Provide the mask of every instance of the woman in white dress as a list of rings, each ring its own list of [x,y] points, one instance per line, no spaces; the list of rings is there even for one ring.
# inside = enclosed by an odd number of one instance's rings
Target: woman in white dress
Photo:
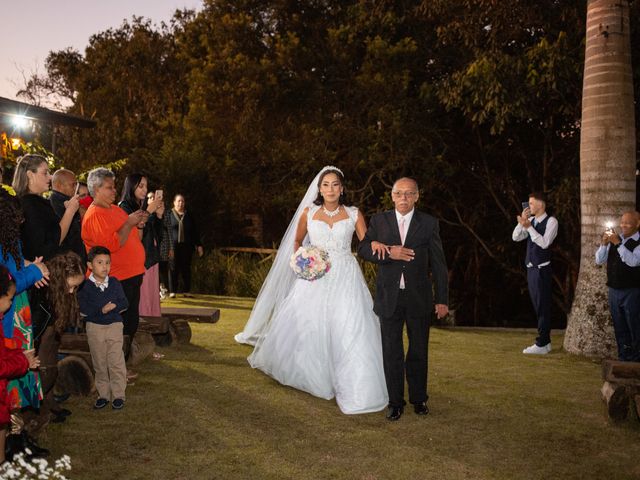
[[[380,411],[387,406],[388,400],[383,367],[379,320],[373,312],[373,302],[359,266],[350,249],[354,231],[361,240],[366,232],[366,223],[357,208],[344,205],[344,181],[342,172],[335,167],[329,166],[322,169],[311,184],[282,241],[274,263],[259,294],[245,329],[235,337],[238,342],[256,345],[248,360],[252,367],[260,369],[281,383],[325,399],[335,398],[341,411],[347,415]],[[289,259],[300,245],[313,245],[328,252],[331,265],[329,272],[312,282],[297,278],[289,266]]]

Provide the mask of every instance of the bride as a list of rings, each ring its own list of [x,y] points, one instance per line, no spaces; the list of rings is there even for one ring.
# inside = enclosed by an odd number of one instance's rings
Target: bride
[[[236,335],[236,342],[254,345],[254,350],[248,359],[251,366],[261,370],[281,383],[325,399],[335,398],[341,411],[347,415],[379,411],[387,406],[388,400],[383,367],[379,320],[373,312],[372,299],[359,266],[350,250],[354,230],[360,240],[366,234],[366,223],[356,207],[344,206],[344,175],[337,167],[327,166],[320,171],[311,184],[283,238],[273,265],[262,287],[244,331]],[[330,270],[322,277],[312,282],[296,278],[289,266],[289,258],[300,245],[314,245],[328,252],[331,264]]]

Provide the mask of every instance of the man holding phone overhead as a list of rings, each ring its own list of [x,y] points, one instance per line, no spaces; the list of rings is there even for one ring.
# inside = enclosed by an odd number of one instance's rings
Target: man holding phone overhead
[[[74,173],[66,169],[59,169],[52,175],[52,192],[49,199],[52,207],[56,215],[61,219],[64,214],[67,202],[78,194],[78,188],[79,184]],[[72,220],[67,234],[61,245],[61,251],[72,251],[81,257],[83,264],[86,264],[86,251],[81,236],[81,220],[79,212],[76,212]]]
[[[550,336],[551,324],[552,278],[551,255],[550,247],[557,236],[558,228],[558,223],[556,219],[546,213],[546,198],[542,192],[534,192],[529,195],[529,202],[522,202],[523,210],[517,217],[518,223],[513,232],[512,237],[514,241],[520,241],[527,240],[527,246],[525,262],[527,269],[528,288],[537,318],[538,324],[538,336],[534,344],[524,349],[523,354],[548,354],[551,350],[551,340]]]

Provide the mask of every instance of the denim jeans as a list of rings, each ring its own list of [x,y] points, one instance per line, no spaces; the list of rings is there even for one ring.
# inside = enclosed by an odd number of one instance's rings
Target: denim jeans
[[[618,350],[619,360],[624,361],[640,361],[640,288],[631,288],[621,289],[609,288],[609,305],[612,317],[615,334]]]

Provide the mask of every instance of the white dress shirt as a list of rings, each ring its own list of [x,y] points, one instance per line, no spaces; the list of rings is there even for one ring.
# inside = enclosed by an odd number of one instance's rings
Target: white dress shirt
[[[617,247],[617,251],[623,263],[624,263],[630,267],[636,267],[640,265],[640,244],[632,251],[626,248]],[[606,245],[600,245],[595,255],[596,264],[601,265],[607,262],[609,250],[612,244],[610,243]],[[624,238],[622,234],[620,235],[621,241],[621,246],[625,244],[628,239],[633,239],[637,241],[640,239],[640,232],[636,232],[634,235]]]
[[[548,216],[546,212],[536,217],[530,217],[531,226],[524,228],[519,222],[516,226],[513,232],[512,237],[513,241],[521,241],[526,239],[530,236],[532,241],[537,245],[543,249],[547,249],[550,247],[557,235],[558,229],[558,223],[554,216],[550,216],[547,222],[544,236],[540,235],[534,227],[533,223],[535,219],[536,225],[542,222]],[[551,264],[550,262],[546,262],[538,265],[538,268]],[[533,266],[530,262],[526,267],[531,267]]]
[[[405,215],[400,214],[397,210],[395,211],[398,224],[398,228],[400,229],[400,219],[404,217],[405,238],[406,238],[407,231],[408,233],[410,223],[414,213],[415,209],[413,209]]]
[[[98,282],[96,278],[94,277],[93,272],[89,275],[89,280],[93,282],[100,290],[104,292],[104,290],[108,288],[109,280],[109,275],[105,278],[104,282]]]
[[[413,209],[405,215],[400,214],[397,210],[395,212],[398,225],[399,232],[401,229],[401,224],[400,226],[401,219],[404,219],[404,240],[401,234],[401,239],[403,246],[407,235],[412,217],[413,217],[414,209]],[[400,283],[399,289],[405,289],[404,275],[402,273]]]

